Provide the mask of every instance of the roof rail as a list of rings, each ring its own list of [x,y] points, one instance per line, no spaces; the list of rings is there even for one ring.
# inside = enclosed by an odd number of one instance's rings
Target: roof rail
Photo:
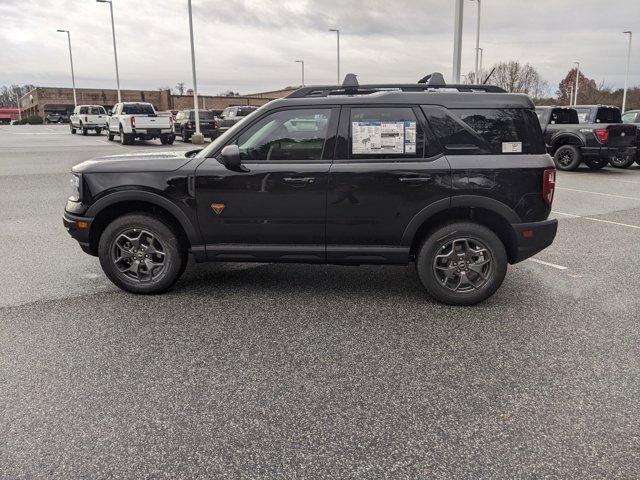
[[[502,88],[492,85],[487,85],[455,84],[447,85],[444,81],[442,74],[435,72],[424,77],[417,84],[374,84],[360,85],[357,80],[356,75],[350,73],[346,75],[343,84],[339,86],[309,86],[298,89],[289,94],[287,98],[324,97],[336,95],[364,95],[384,91],[422,92],[435,91],[440,89],[453,90],[465,92],[506,93]]]

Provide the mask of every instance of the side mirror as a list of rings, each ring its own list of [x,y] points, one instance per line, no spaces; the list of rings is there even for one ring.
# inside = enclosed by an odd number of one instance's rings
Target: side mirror
[[[234,171],[248,171],[241,165],[240,151],[238,145],[232,144],[224,147],[221,152],[220,157],[222,162],[226,167],[228,169]]]

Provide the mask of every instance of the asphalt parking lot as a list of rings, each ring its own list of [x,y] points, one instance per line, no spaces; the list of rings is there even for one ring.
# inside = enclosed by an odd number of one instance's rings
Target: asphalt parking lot
[[[71,166],[90,157],[136,151],[191,149],[191,144],[160,145],[158,140],[125,148],[102,137],[70,135],[67,126],[0,126],[0,478],[637,478],[640,467],[640,169],[560,172],[554,210],[561,224],[555,244],[532,259],[511,267],[501,290],[483,304],[468,308],[445,307],[426,297],[411,267],[193,264],[173,290],[163,296],[135,296],[121,292],[104,277],[97,259],[84,254],[63,228],[61,219]]]

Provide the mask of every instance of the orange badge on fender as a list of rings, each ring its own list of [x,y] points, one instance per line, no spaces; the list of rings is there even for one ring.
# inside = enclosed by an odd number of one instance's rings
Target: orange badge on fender
[[[212,206],[211,207],[214,212],[219,215],[224,209],[225,207],[225,205],[220,203],[214,203],[210,205]]]

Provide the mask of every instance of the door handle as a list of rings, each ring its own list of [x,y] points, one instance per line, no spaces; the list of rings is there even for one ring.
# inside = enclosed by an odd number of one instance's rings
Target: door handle
[[[306,183],[310,184],[315,182],[315,177],[284,177],[283,180],[288,183]]]
[[[401,177],[400,176],[399,181],[405,183],[425,183],[431,181],[431,177]]]

